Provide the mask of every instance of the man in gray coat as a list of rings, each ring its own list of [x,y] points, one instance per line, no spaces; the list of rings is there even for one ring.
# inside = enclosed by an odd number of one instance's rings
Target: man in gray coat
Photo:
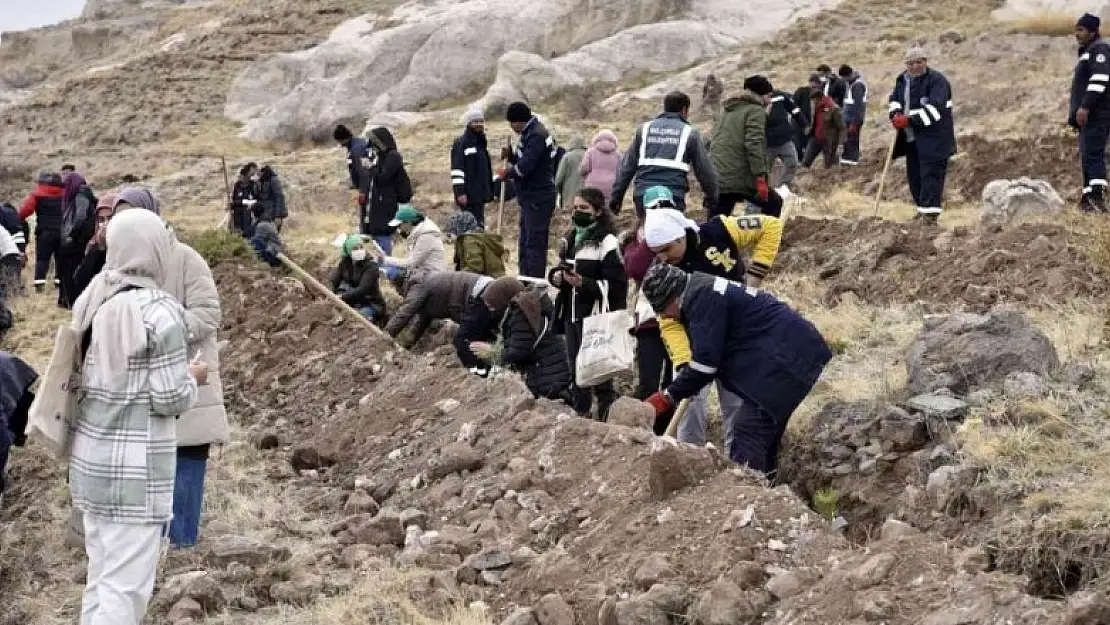
[[[435,319],[450,319],[459,323],[470,298],[477,296],[487,284],[493,281],[491,277],[468,272],[445,271],[430,274],[420,282],[412,286],[398,310],[390,318],[385,331],[392,337],[396,338],[408,329],[408,336],[398,341],[405,347],[414,346]]]

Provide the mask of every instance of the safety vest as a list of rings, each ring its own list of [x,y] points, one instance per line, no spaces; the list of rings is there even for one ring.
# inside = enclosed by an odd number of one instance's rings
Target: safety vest
[[[684,160],[692,128],[689,124],[673,118],[659,118],[642,125],[638,163],[639,167],[657,167],[676,170],[686,173],[691,172],[691,165]]]

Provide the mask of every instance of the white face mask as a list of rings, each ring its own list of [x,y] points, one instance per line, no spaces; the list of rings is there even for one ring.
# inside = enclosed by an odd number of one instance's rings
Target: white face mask
[[[359,249],[351,251],[351,256],[352,260],[356,262],[360,262],[364,261],[367,257],[367,251],[363,249]]]

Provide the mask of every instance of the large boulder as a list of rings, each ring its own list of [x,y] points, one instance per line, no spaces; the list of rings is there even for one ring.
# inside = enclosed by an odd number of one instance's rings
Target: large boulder
[[[980,219],[983,224],[1006,224],[1036,216],[1061,212],[1064,207],[1064,201],[1048,182],[1024,177],[1014,180],[995,180],[987,184],[983,189]]]
[[[771,34],[798,17],[834,4],[838,0],[756,0],[742,3],[729,0],[633,0],[626,2],[594,2],[587,0],[557,0],[521,4],[505,11],[504,5],[484,0],[467,0],[448,3],[405,3],[385,19],[371,14],[350,20],[337,27],[326,41],[312,49],[262,58],[246,67],[232,84],[223,113],[244,125],[242,136],[253,141],[327,139],[336,122],[358,125],[381,112],[416,110],[435,102],[490,90],[485,97],[492,104],[520,97],[533,100],[554,95],[563,87],[615,81],[639,72],[670,72],[718,55],[741,41]],[[497,76],[497,87],[488,88]]]
[[[926,317],[923,331],[912,345],[907,358],[908,388],[915,393],[927,393],[942,387],[959,394],[965,394],[975,388],[1000,383],[1012,372],[1029,372],[1045,376],[1060,366],[1058,355],[1050,340],[1018,311],[997,309],[985,315],[961,314]]]

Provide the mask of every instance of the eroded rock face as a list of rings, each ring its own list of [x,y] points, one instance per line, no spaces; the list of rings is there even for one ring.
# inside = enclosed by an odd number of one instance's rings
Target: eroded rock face
[[[724,0],[636,0],[624,3],[563,0],[525,4],[505,12],[503,5],[487,0],[470,0],[429,6],[406,3],[385,20],[369,14],[341,24],[324,43],[313,49],[263,58],[244,70],[230,88],[224,115],[245,124],[242,136],[253,141],[325,139],[337,122],[357,125],[382,112],[415,110],[433,102],[486,92],[482,102],[493,105],[521,98],[533,100],[554,95],[562,88],[617,81],[639,73],[673,71],[722,54],[745,39],[769,35],[799,16],[835,4],[835,0],[731,2]]]

